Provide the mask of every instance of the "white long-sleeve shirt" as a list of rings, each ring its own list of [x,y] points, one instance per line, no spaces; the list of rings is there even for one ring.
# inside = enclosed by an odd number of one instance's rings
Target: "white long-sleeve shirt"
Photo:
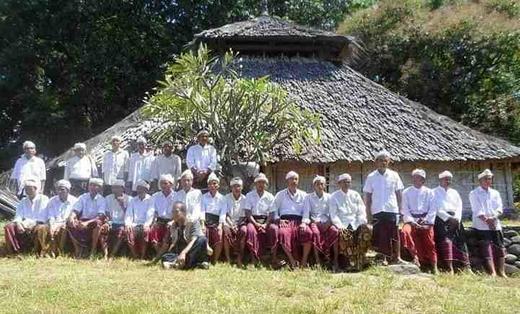
[[[304,191],[297,189],[294,195],[287,189],[282,190],[277,193],[273,202],[273,211],[275,212],[276,218],[286,215],[290,215],[303,216],[303,212],[304,200],[307,193]]]
[[[376,214],[380,212],[399,213],[399,209],[397,199],[396,192],[405,189],[398,173],[390,169],[386,169],[385,173],[381,174],[378,170],[375,170],[368,175],[362,192],[371,193],[371,213]]]
[[[158,218],[170,220],[173,218],[173,205],[175,201],[174,199],[177,194],[172,190],[170,194],[166,195],[161,191],[156,192],[152,195],[153,201],[153,207]]]
[[[201,191],[197,189],[191,188],[191,190],[187,192],[183,190],[177,191],[175,197],[175,202],[181,202],[185,204],[186,208],[187,217],[188,221],[192,222],[196,220],[203,220],[206,218],[201,214],[202,208],[201,210],[202,204],[202,195]]]
[[[251,215],[256,216],[268,216],[272,212],[273,208],[274,196],[270,192],[266,191],[263,192],[262,196],[259,195],[256,189],[254,189],[246,194],[246,198],[244,204],[244,210],[251,210]]]
[[[74,195],[69,194],[65,202],[62,201],[58,195],[52,197],[49,201],[46,209],[47,211],[47,215],[49,219],[49,224],[52,226],[58,224],[64,225],[69,217],[72,211],[75,204],[78,200]]]
[[[446,191],[443,187],[439,186],[433,189],[432,203],[433,208],[436,212],[436,216],[445,221],[446,221],[451,217],[461,221],[462,215],[462,209],[463,205],[462,200],[459,194],[455,189],[449,188]],[[454,214],[453,216],[447,213],[452,211]]]
[[[142,225],[149,228],[153,222],[155,211],[153,205],[153,198],[149,195],[147,193],[143,200],[138,196],[132,198],[129,203],[128,207],[125,214],[125,225],[127,226],[134,227],[138,225]]]
[[[313,193],[307,194],[304,200],[304,208],[302,222],[309,224],[312,222],[317,222],[326,223],[330,220],[329,215],[329,206],[330,194],[325,192],[320,198],[314,191]]]
[[[488,218],[498,218],[503,212],[503,205],[501,197],[499,192],[493,188],[489,188],[486,190],[479,186],[475,189],[470,192],[469,197],[470,202],[472,211],[472,222],[473,228],[480,230],[490,230],[489,226],[478,217],[484,215]],[[500,221],[497,219],[496,227],[495,230],[500,230],[502,229]]]
[[[23,189],[25,180],[30,179],[35,179],[41,186],[41,181],[46,180],[46,169],[44,161],[41,158],[34,156],[28,160],[24,153],[16,162],[13,171],[11,175],[11,179],[17,180],[18,188],[18,193]],[[37,190],[42,190],[40,185]]]
[[[179,156],[172,153],[169,157],[162,155],[157,156],[152,163],[151,178],[153,180],[159,180],[160,176],[164,174],[168,174],[172,175],[175,180],[179,179],[182,171],[181,164],[181,160]]]
[[[150,182],[152,179],[152,164],[155,159],[154,155],[150,152],[145,152],[145,154],[141,154],[138,152],[136,152],[131,155],[128,165],[128,177],[127,182],[132,182],[132,191],[136,191],[137,187],[137,182],[140,180],[144,180]]]
[[[73,210],[77,212],[81,217],[81,219],[86,219],[88,220],[96,218],[98,215],[103,214],[103,216],[106,212],[107,207],[105,198],[101,194],[97,194],[93,199],[88,192],[81,195],[78,200],[73,207]]]
[[[107,209],[107,213],[110,218],[110,222],[113,224],[124,224],[125,220],[125,213],[131,198],[129,195],[125,194],[123,196],[123,207],[116,198],[114,194],[111,194],[106,197]]]
[[[245,217],[244,206],[245,200],[246,198],[242,193],[238,199],[235,199],[233,193],[229,193],[225,195],[225,204],[227,216],[230,217],[231,221],[235,224],[239,223],[241,219]]]
[[[195,168],[199,170],[209,170],[213,171],[216,170],[217,162],[217,154],[216,149],[211,145],[207,143],[204,147],[198,144],[190,147],[187,152],[186,163],[189,169]]]
[[[47,214],[46,208],[49,201],[48,197],[42,194],[38,194],[30,201],[29,197],[24,197],[18,204],[16,210],[15,216],[13,222],[20,224],[25,228],[31,228],[35,226],[37,222],[42,222],[46,223],[48,219]]]
[[[81,159],[77,156],[72,157],[66,161],[66,164],[64,172],[64,179],[67,180],[71,179],[82,180],[87,180],[93,177],[97,177],[98,173],[97,168],[94,161],[90,157],[85,155]]]
[[[118,179],[124,179],[124,174],[128,167],[129,155],[127,151],[120,148],[117,152],[110,151],[105,153],[102,164],[102,170],[104,182],[107,185],[111,185]]]
[[[212,196],[210,192],[205,193],[202,197],[201,217],[204,217],[201,219],[205,219],[205,215],[206,213],[219,216],[219,224],[225,223],[226,215],[227,214],[226,209],[225,198],[222,194],[217,191],[215,195],[216,196]]]
[[[360,225],[367,224],[366,208],[363,200],[359,193],[350,189],[345,193],[340,189],[331,194],[329,205],[330,217],[333,224],[339,229],[348,228],[349,224],[355,231]]]
[[[423,219],[427,222],[427,224],[433,225],[435,222],[436,212],[431,203],[433,196],[432,190],[424,186],[418,189],[414,186],[410,186],[403,191],[402,200],[403,222],[408,223],[416,222],[418,218],[414,218],[413,216],[424,215]]]

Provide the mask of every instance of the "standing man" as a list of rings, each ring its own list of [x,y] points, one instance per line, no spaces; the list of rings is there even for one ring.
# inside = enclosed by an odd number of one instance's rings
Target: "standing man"
[[[111,193],[111,185],[118,179],[126,181],[126,179],[128,176],[128,169],[129,155],[126,150],[121,149],[122,138],[119,136],[113,136],[111,139],[112,150],[104,154],[102,166],[102,174],[104,181],[105,187],[103,195],[106,196]]]
[[[98,172],[97,167],[93,159],[88,155],[86,155],[86,145],[83,143],[76,143],[73,148],[74,156],[67,160],[64,172],[64,179],[69,181],[71,185],[71,194],[78,196],[86,192],[87,190],[89,179],[94,177],[98,177]]]
[[[259,173],[254,180],[255,188],[246,194],[243,210],[244,209],[247,223],[246,230],[246,245],[251,257],[253,263],[259,262],[264,251],[273,247],[277,242],[277,230],[275,225],[274,232],[268,233],[270,223],[274,222],[271,213],[274,200],[274,196],[266,190],[269,181],[264,173]],[[274,265],[277,260],[275,256],[272,256],[272,264]]]
[[[152,195],[153,201],[153,207],[155,211],[155,220],[151,228],[149,236],[149,240],[156,252],[160,250],[162,243],[168,239],[168,228],[167,224],[172,220],[173,216],[172,212],[175,194],[173,188],[175,181],[171,174],[163,174],[159,179],[160,190]]]
[[[211,173],[208,178],[208,192],[202,196],[202,210],[201,217],[204,217],[203,225],[205,226],[206,237],[208,240],[209,245],[213,251],[212,262],[214,264],[219,260],[223,247],[223,229],[226,219],[225,197],[218,191],[220,180],[214,173]]]
[[[139,258],[144,259],[146,255],[147,248],[149,241],[149,233],[154,217],[153,199],[148,193],[150,186],[145,180],[139,180],[136,185],[137,195],[130,200],[125,216],[125,224],[128,244],[133,258],[135,259]]]
[[[92,257],[96,253],[99,242],[100,230],[101,226],[105,223],[106,201],[102,195],[103,187],[103,180],[98,178],[91,178],[89,181],[88,192],[81,195],[78,199],[74,206],[68,222],[68,227],[75,252],[75,257],[79,258],[83,256],[83,251],[87,249],[90,244],[90,256]]]
[[[47,216],[46,207],[49,200],[46,196],[38,192],[41,182],[38,178],[28,178],[23,183],[22,189],[25,189],[26,195],[17,205],[16,212],[14,219],[4,227],[5,231],[5,237],[8,254],[18,254],[31,248],[33,242],[37,251],[40,245],[36,233],[40,226],[47,222]]]
[[[202,199],[202,194],[200,190],[192,187],[193,183],[193,173],[188,169],[181,174],[180,185],[181,189],[177,192],[175,196],[174,201],[183,203],[186,207],[186,213],[188,221],[193,221],[197,220],[201,221],[201,228],[204,230],[205,226],[202,222],[205,218],[201,213]]]
[[[450,274],[454,274],[454,267],[459,266],[470,271],[469,256],[464,234],[464,227],[461,220],[462,216],[462,201],[458,192],[450,187],[453,176],[450,171],[445,171],[439,174],[439,186],[433,190],[432,206],[436,213],[434,232],[437,251],[440,260],[443,261]]]
[[[111,187],[112,193],[106,197],[107,209],[105,215],[105,224],[102,226],[100,234],[100,241],[105,260],[109,258],[109,245],[112,244],[110,248],[110,256],[115,256],[119,250],[122,243],[126,237],[125,228],[125,214],[131,197],[124,192],[125,181],[118,179],[113,182]]]
[[[209,130],[203,129],[197,133],[197,144],[190,147],[187,152],[186,163],[188,167],[192,172],[194,177],[194,186],[198,188],[203,188],[210,173],[215,172],[217,165],[217,153],[215,148],[209,144]]]
[[[304,200],[306,196],[305,192],[298,189],[299,175],[293,171],[289,171],[286,175],[287,188],[277,193],[273,203],[273,213],[277,224],[270,224],[270,234],[278,233],[278,241],[271,250],[274,257],[277,252],[278,242],[281,246],[283,251],[289,260],[291,267],[296,268],[300,259],[300,246],[303,246],[303,256],[308,256],[312,246],[312,234],[309,228],[305,228],[304,230],[300,230],[302,220]],[[301,260],[301,266],[304,267],[303,260]]]
[[[350,189],[352,180],[348,173],[344,173],[337,177],[337,183],[340,189],[334,192],[330,198],[330,217],[334,225],[339,231],[338,240],[334,245],[334,258],[333,271],[339,270],[339,265],[338,260],[339,254],[343,254],[348,258],[350,266],[359,271],[364,267],[365,263],[366,253],[370,247],[370,243],[372,236],[372,228],[368,224],[365,205],[362,198],[358,192]]]
[[[247,230],[246,223],[246,219],[244,211],[244,205],[245,197],[242,193],[243,183],[242,179],[238,177],[234,177],[230,182],[231,192],[226,195],[224,201],[226,216],[224,227],[224,251],[227,260],[230,264],[232,260],[231,255],[232,255],[231,250],[238,252],[237,265],[240,269],[243,264],[243,258],[246,242],[246,236]]]
[[[57,195],[51,198],[47,206],[47,211],[49,219],[48,233],[50,238],[51,255],[58,256],[56,255],[64,256],[65,252],[64,250],[68,235],[66,226],[75,205],[78,199],[74,196],[70,194],[71,184],[68,180],[58,180],[55,185]]]
[[[493,174],[488,168],[478,175],[479,187],[470,192],[469,198],[471,203],[473,228],[477,230],[482,257],[484,258],[487,272],[492,276],[498,275],[502,277],[506,277],[505,270],[505,247],[503,239],[502,227],[500,222],[499,217],[503,212],[503,206],[500,194],[497,190],[491,188],[493,178]]]
[[[128,166],[129,167],[128,172],[127,187],[130,192],[131,190],[133,196],[137,195],[137,181],[144,180],[150,182],[152,178],[152,165],[155,158],[152,152],[147,151],[147,140],[143,137],[139,137],[137,140],[137,145],[138,151],[131,154]]]
[[[365,201],[367,209],[371,212],[373,223],[373,246],[376,252],[381,253],[384,257],[383,263],[387,265],[387,258],[390,257],[392,263],[398,263],[402,262],[400,255],[400,244],[398,223],[402,197],[402,191],[404,187],[398,173],[388,168],[391,161],[391,156],[388,151],[384,150],[376,154],[375,161],[376,169],[368,175],[363,190],[365,194]]]
[[[431,203],[433,195],[432,190],[424,186],[426,175],[425,171],[421,169],[415,169],[412,173],[412,179],[413,185],[407,188],[403,192],[402,210],[404,225],[401,231],[401,239],[403,247],[409,252],[413,259],[414,264],[420,267],[426,265],[431,266],[433,274],[437,274],[437,254],[435,244],[433,227],[435,222],[436,212]]]
[[[23,146],[24,154],[17,160],[10,178],[11,180],[11,186],[15,186],[16,193],[19,199],[22,199],[24,195],[24,182],[29,179],[35,179],[38,185],[37,190],[42,193],[45,186],[46,174],[46,169],[44,161],[40,158],[36,156],[36,147],[34,143],[30,141],[24,141]]]
[[[158,185],[156,184],[161,176],[168,174],[172,176],[174,180],[178,180],[178,179],[181,174],[181,160],[179,156],[173,153],[173,144],[169,141],[164,141],[162,148],[162,155],[157,156],[152,163],[151,178],[153,181],[151,185],[152,190],[157,190]]]

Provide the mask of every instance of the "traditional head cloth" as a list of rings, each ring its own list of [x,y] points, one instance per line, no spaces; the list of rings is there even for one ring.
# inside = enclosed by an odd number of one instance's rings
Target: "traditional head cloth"
[[[113,186],[117,186],[124,187],[125,185],[125,181],[121,179],[117,179],[110,185]]]
[[[30,178],[30,179],[25,180],[24,183],[24,187],[33,187],[38,188],[40,185],[37,180],[37,179]]]
[[[350,181],[352,180],[350,175],[347,173],[342,173],[344,174],[339,175],[336,180],[338,183],[344,180],[348,180]]]
[[[73,149],[74,150],[86,150],[86,145],[83,143],[75,143]]]
[[[220,180],[214,172],[212,172],[208,177],[207,182],[210,183],[212,181],[217,181],[215,182],[220,183]]]
[[[145,189],[149,190],[150,186],[148,182],[144,180],[141,179],[136,182],[136,186],[139,187],[139,186],[142,187],[147,188]]]
[[[30,141],[25,141],[23,144],[23,149],[30,148],[36,148],[36,144],[35,146],[34,142]]]
[[[266,183],[267,184],[269,183],[268,179],[264,173],[260,173],[255,177],[254,182],[255,183],[260,182],[262,181]]]
[[[439,175],[439,179],[442,179],[447,177],[452,178],[453,176],[451,172],[446,170],[446,171],[441,172]]]
[[[71,187],[71,183],[67,180],[63,179],[61,180],[60,180],[55,183],[55,187],[57,188],[61,188],[63,187],[70,191]]]
[[[117,135],[115,135],[111,137],[111,141],[109,142],[112,142],[116,140],[120,142],[122,142],[122,137]]]
[[[326,178],[322,176],[316,175],[315,178],[314,177],[312,184],[313,182],[313,186],[316,182],[322,182],[320,183],[326,184]]]
[[[417,175],[422,177],[422,178],[426,179],[426,172],[422,169],[416,169],[412,171],[412,176],[413,176]]]
[[[104,184],[104,183],[103,179],[97,178],[90,178],[89,180],[89,184],[91,184],[99,186],[103,186]]]
[[[299,178],[298,172],[297,174],[295,171],[289,171],[286,175],[285,180],[288,180],[292,178]]]
[[[486,177],[493,177],[493,174],[489,169],[485,169],[483,172],[478,175],[478,180],[479,180]]]
[[[163,141],[162,145],[163,147],[167,145],[172,146],[173,146],[173,143],[171,141],[167,140],[165,141]]]
[[[384,149],[380,151],[375,155],[375,160],[379,159],[380,158],[391,158],[391,153]]]
[[[141,136],[137,138],[136,143],[147,144],[147,141],[145,137]]]
[[[159,181],[159,182],[166,181],[167,181],[173,184],[175,183],[175,181],[171,174],[164,174],[160,176]]]
[[[197,134],[196,136],[197,138],[202,135],[205,134],[209,136],[209,130],[205,128],[201,129],[200,129]]]
[[[193,174],[190,169],[188,169],[183,172],[182,173],[180,177],[181,178],[193,179]]]
[[[239,177],[234,177],[230,182],[230,186],[238,185],[243,186],[243,182],[241,178]]]

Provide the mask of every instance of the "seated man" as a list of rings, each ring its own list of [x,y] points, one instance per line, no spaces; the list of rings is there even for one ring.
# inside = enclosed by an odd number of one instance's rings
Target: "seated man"
[[[255,188],[246,195],[243,209],[245,213],[247,223],[246,230],[246,246],[250,254],[253,263],[258,263],[265,250],[274,246],[277,241],[277,234],[272,232],[268,235],[269,225],[273,221],[271,213],[274,197],[271,193],[266,190],[268,184],[268,180],[264,173],[259,173],[254,180]],[[276,264],[276,258],[272,256],[272,265]]]
[[[33,179],[29,178],[24,181],[22,187],[25,191],[26,196],[17,204],[16,212],[13,221],[5,225],[5,237],[8,254],[17,254],[31,249],[33,242],[38,254],[42,245],[36,236],[37,230],[47,222],[46,206],[47,206],[49,199],[44,195],[37,192],[41,183],[39,179]]]
[[[174,178],[169,174],[163,174],[159,179],[160,190],[152,195],[152,201],[155,214],[155,219],[150,231],[149,240],[156,252],[158,252],[163,242],[168,240],[168,228],[167,224],[172,220],[172,207],[174,202],[175,192],[173,189],[175,182]]]
[[[156,259],[157,260],[163,256],[163,266],[166,268],[187,269],[198,268],[209,269],[207,246],[207,240],[202,231],[200,223],[198,220],[191,222],[187,221],[186,208],[183,203],[177,202],[173,206],[173,222],[170,228],[169,232],[171,240],[171,244],[164,243]],[[166,254],[162,256],[164,252],[170,252]]]
[[[111,188],[112,194],[108,195],[106,198],[107,209],[105,215],[105,224],[101,227],[100,234],[100,241],[105,260],[109,258],[109,250],[112,257],[116,255],[123,241],[126,237],[125,228],[125,215],[130,198],[125,192],[125,180],[117,179],[112,183]]]
[[[272,252],[275,263],[274,267],[277,267],[277,252],[278,244],[280,244],[283,251],[289,260],[291,268],[297,267],[301,254],[300,250],[302,245],[304,253],[308,254],[312,246],[312,234],[308,228],[302,231],[300,227],[302,219],[304,199],[307,194],[303,191],[298,189],[299,176],[295,171],[291,171],[286,174],[287,188],[277,193],[273,203],[273,214],[277,224],[270,224],[269,232],[273,235],[278,233],[278,242],[272,247]],[[302,263],[301,266],[307,266]]]
[[[130,200],[125,216],[125,225],[128,245],[130,249],[133,258],[138,259],[136,258],[144,259],[146,254],[147,248],[149,241],[149,235],[151,224],[153,223],[154,215],[153,199],[148,193],[150,186],[145,180],[139,180],[136,185],[137,195]]]
[[[469,198],[471,203],[473,227],[476,231],[478,236],[481,255],[485,261],[485,266],[488,273],[492,276],[498,275],[502,277],[506,277],[505,268],[505,254],[506,254],[501,225],[499,218],[503,211],[503,206],[500,194],[497,190],[491,188],[493,176],[493,174],[488,168],[478,175],[479,187],[470,192]]]
[[[66,162],[64,173],[64,179],[69,181],[71,184],[71,194],[78,196],[86,192],[88,184],[90,178],[99,176],[98,175],[97,167],[94,160],[88,155],[86,155],[86,145],[83,143],[76,143],[73,148],[74,156],[68,159]]]
[[[338,258],[339,254],[343,254],[348,258],[350,266],[359,271],[364,267],[366,254],[370,246],[372,232],[371,228],[367,223],[366,209],[363,200],[358,192],[350,189],[352,179],[349,174],[345,173],[337,177],[337,182],[340,189],[331,194],[330,201],[330,217],[333,224],[339,231],[338,241],[334,246],[334,264],[333,268],[336,272],[339,268]]]
[[[190,147],[187,152],[186,163],[188,167],[192,172],[194,177],[194,186],[197,188],[204,188],[209,175],[216,170],[217,164],[217,153],[214,147],[209,142],[209,130],[203,129],[197,133],[197,144]]]
[[[174,201],[183,203],[186,206],[187,218],[189,221],[193,221],[197,220],[201,221],[206,218],[201,214],[202,198],[202,194],[200,190],[192,187],[193,183],[193,175],[190,170],[186,170],[181,174],[180,183],[180,190],[176,192],[174,197]],[[204,228],[203,224],[201,228]]]
[[[238,267],[242,267],[243,263],[243,258],[246,242],[246,235],[247,231],[245,214],[243,209],[245,197],[242,193],[243,182],[240,177],[235,177],[230,182],[231,192],[226,195],[224,200],[226,216],[224,227],[224,251],[228,262],[231,263],[232,259],[231,249],[238,251],[237,264]]]
[[[102,195],[103,189],[103,180],[98,178],[91,178],[89,181],[88,192],[81,195],[76,203],[73,207],[73,210],[69,219],[67,227],[73,244],[76,258],[80,258],[84,255],[84,251],[90,246],[90,257],[96,253],[99,242],[100,228],[103,223],[105,223],[106,201]]]
[[[407,188],[403,191],[402,210],[404,225],[401,231],[401,241],[403,246],[411,255],[414,263],[418,266],[422,266],[427,265],[431,267],[433,273],[437,273],[437,255],[435,246],[433,224],[434,226],[436,213],[431,205],[432,191],[428,188],[424,186],[426,173],[421,169],[415,169],[412,173],[413,186]]]
[[[223,245],[223,228],[226,218],[226,212],[224,196],[218,192],[220,180],[214,173],[211,173],[208,178],[208,187],[209,191],[202,196],[202,217],[205,217],[203,224],[205,227],[206,236],[210,247],[213,251],[212,262],[214,264],[219,260]]]
[[[47,206],[47,210],[49,221],[49,225],[46,231],[48,233],[50,240],[51,255],[56,256],[58,255],[63,256],[65,253],[65,245],[68,237],[68,233],[66,227],[67,222],[72,212],[74,206],[78,199],[70,194],[71,184],[68,180],[58,180],[55,185],[57,195],[51,198]]]

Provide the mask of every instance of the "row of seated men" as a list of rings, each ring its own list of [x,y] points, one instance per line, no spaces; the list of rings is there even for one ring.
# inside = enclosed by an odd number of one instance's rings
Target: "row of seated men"
[[[103,181],[95,178],[90,180],[88,191],[77,199],[69,194],[70,182],[62,180],[56,184],[57,195],[50,199],[37,192],[37,182],[30,180],[25,181],[27,196],[20,202],[14,221],[5,226],[8,249],[13,253],[19,252],[32,241],[36,254],[63,254],[63,245],[68,237],[73,244],[75,256],[94,255],[99,249],[105,258],[118,253],[122,243],[126,242],[134,258],[145,259],[148,246],[153,249],[155,260],[163,259],[165,265],[181,268],[207,267],[208,257],[214,263],[222,259],[243,267],[245,255],[252,264],[268,261],[274,269],[287,265],[292,268],[308,266],[311,259],[316,264],[329,265],[335,271],[345,268],[360,270],[366,265],[366,253],[371,247],[383,257],[383,263],[406,263],[400,258],[403,247],[414,263],[437,274],[438,258],[443,269],[451,273],[458,269],[469,269],[469,259],[462,221],[462,201],[458,192],[450,187],[453,175],[447,170],[439,174],[439,186],[431,190],[424,186],[426,175],[425,170],[417,169],[412,172],[413,185],[405,189],[397,172],[389,169],[390,155],[385,151],[376,154],[376,169],[367,176],[364,186],[364,198],[350,187],[353,179],[346,173],[337,177],[338,190],[331,194],[325,193],[326,179],[321,176],[314,177],[312,194],[298,189],[299,175],[291,170],[286,176],[287,187],[274,195],[267,191],[268,179],[263,173],[254,179],[254,188],[247,195],[242,195],[243,183],[239,177],[230,181],[231,192],[223,196],[219,191],[219,178],[213,173],[208,176],[208,192],[204,194],[193,186],[193,174],[189,169],[180,175],[180,190],[174,191],[175,179],[170,175],[162,175],[159,181],[160,191],[149,196],[149,184],[142,180],[137,183],[137,196],[131,197],[124,193],[124,181],[116,181],[111,186],[112,194],[102,197]],[[479,185],[469,196],[473,214],[472,225],[478,233],[482,255],[488,274],[504,276],[504,247],[499,216],[502,212],[502,203],[499,193],[491,187],[493,175],[489,169],[478,175]],[[368,223],[367,211],[372,216],[372,225]],[[405,224],[399,229],[400,216]]]

